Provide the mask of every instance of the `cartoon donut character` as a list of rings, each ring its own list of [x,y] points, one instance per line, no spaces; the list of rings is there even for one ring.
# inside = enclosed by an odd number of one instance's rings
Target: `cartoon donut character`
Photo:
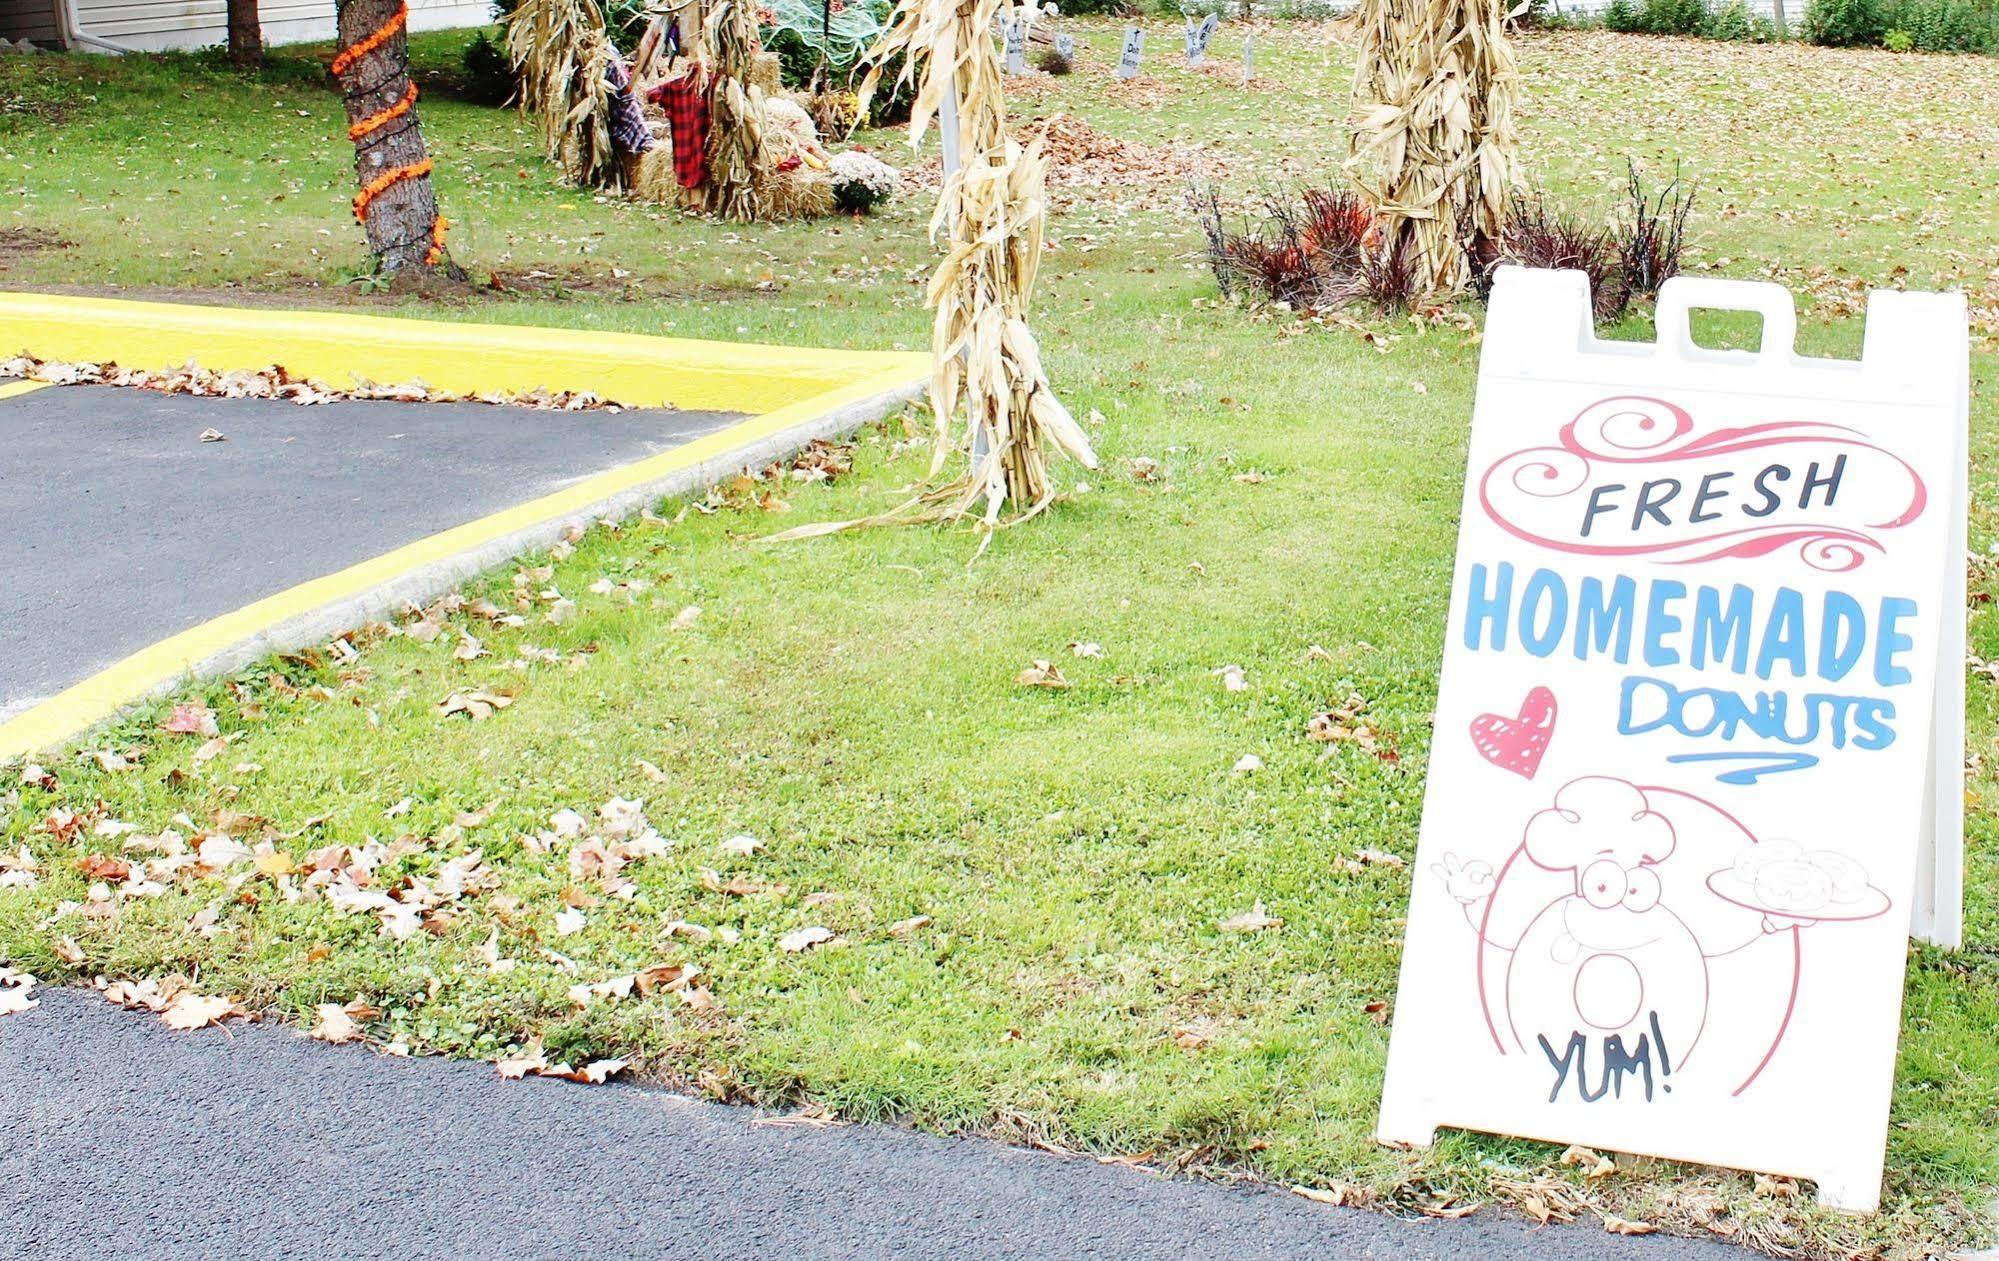
[[[1506,980],[1507,1013],[1515,1040],[1530,1053],[1543,1041],[1558,1055],[1578,1033],[1593,1046],[1617,1037],[1627,1052],[1635,1052],[1640,1038],[1664,1043],[1676,1065],[1691,1052],[1705,1025],[1709,995],[1706,963],[1697,937],[1673,910],[1661,904],[1661,881],[1652,867],[1672,855],[1677,841],[1671,824],[1629,782],[1605,777],[1585,777],[1563,786],[1553,806],[1531,818],[1525,832],[1526,857],[1540,869],[1573,875],[1573,892],[1552,902],[1532,920],[1513,954]]]

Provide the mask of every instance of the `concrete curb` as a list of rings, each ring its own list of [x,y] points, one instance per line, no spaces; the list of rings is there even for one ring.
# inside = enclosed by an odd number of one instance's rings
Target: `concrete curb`
[[[155,644],[0,723],[0,762],[33,755],[71,741],[140,701],[172,692],[191,681],[227,674],[270,654],[319,643],[413,603],[420,604],[479,574],[601,519],[623,519],[664,498],[707,488],[740,469],[761,467],[791,454],[815,439],[845,435],[924,393],[927,383],[895,370],[738,423],[668,452],[594,475],[574,487],[430,536],[350,569],[301,584]]]
[[[797,452],[813,440],[842,436],[919,396],[925,386],[916,385],[882,392],[807,419],[730,452],[648,480],[432,561],[374,588],[320,606],[273,625],[269,629],[191,662],[186,674],[160,682],[147,696],[166,694],[188,681],[230,673],[264,656],[319,643],[411,604],[421,605],[461,583],[531,551],[555,544],[573,527],[586,528],[602,519],[623,520],[666,498],[707,489],[738,471],[762,467]]]

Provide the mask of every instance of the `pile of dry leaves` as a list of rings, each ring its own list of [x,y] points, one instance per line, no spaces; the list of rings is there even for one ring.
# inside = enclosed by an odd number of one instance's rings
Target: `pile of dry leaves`
[[[1049,156],[1048,185],[1055,189],[1123,187],[1172,190],[1177,196],[1189,181],[1213,179],[1226,175],[1227,167],[1221,155],[1198,146],[1177,142],[1159,145],[1121,139],[1101,131],[1068,114],[1035,118],[1014,134],[1023,146],[1040,137]],[[940,164],[934,155],[906,172],[904,179],[933,190],[940,182]]]
[[[1226,170],[1220,156],[1184,143],[1154,145],[1113,137],[1072,116],[1059,114],[1035,119],[1020,130],[1016,138],[1024,144],[1041,137],[1050,160],[1050,183],[1057,186],[1096,187],[1119,184],[1185,184],[1188,180],[1218,177]]]
[[[116,364],[43,360],[24,354],[0,362],[0,378],[21,378],[61,385],[96,384],[124,386],[202,397],[280,399],[306,405],[352,400],[415,402],[474,402],[552,410],[621,410],[627,406],[587,391],[554,391],[541,387],[525,392],[453,392],[432,387],[419,379],[403,383],[379,384],[362,380],[350,388],[337,388],[312,379],[295,378],[281,366],[223,372],[204,368],[192,361],[179,368],[158,370],[122,367]]]

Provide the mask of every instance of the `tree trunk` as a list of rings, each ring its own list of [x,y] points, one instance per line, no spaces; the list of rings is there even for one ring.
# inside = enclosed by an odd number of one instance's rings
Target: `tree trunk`
[[[1773,0],[1773,14],[1775,33],[1780,38],[1786,38],[1788,34],[1784,0]]]
[[[429,174],[431,168],[421,130],[407,63],[406,6],[397,0],[343,0],[337,14],[340,51],[332,68],[342,85],[360,189],[354,204],[370,248],[384,274],[448,265],[443,248],[444,222],[439,216]]]
[[[228,51],[231,62],[239,67],[254,67],[262,64],[263,57],[258,0],[226,0]]]

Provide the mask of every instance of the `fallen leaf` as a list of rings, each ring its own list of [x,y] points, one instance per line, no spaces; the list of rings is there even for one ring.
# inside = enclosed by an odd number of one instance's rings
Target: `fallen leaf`
[[[661,964],[643,969],[632,976],[641,997],[649,997],[656,992],[671,992],[680,990],[689,985],[701,971],[697,966],[690,964],[667,965]]]
[[[550,1071],[542,1075],[562,1076],[569,1080],[590,1084],[601,1084],[622,1071],[627,1065],[627,1061],[615,1059],[601,1059],[587,1063],[580,1069],[569,1072]]]
[[[77,860],[75,865],[77,870],[88,879],[115,882],[122,882],[130,878],[131,872],[130,864],[126,860],[104,854],[89,854]]]
[[[1259,900],[1255,902],[1251,910],[1220,922],[1219,926],[1221,930],[1231,932],[1256,932],[1271,929],[1280,928],[1284,922],[1282,918],[1272,917],[1267,914],[1263,903]]]
[[[1244,775],[1262,770],[1264,766],[1262,759],[1254,754],[1245,754],[1232,766],[1232,773],[1239,775]]]
[[[1799,1188],[1795,1179],[1787,1177],[1775,1177],[1758,1173],[1755,1178],[1754,1187],[1754,1194],[1773,1198],[1796,1199],[1799,1195]]]
[[[835,934],[825,927],[814,925],[800,928],[782,936],[778,943],[780,949],[787,953],[802,953],[821,945],[835,940]]]
[[[181,1031],[190,1031],[213,1025],[218,1025],[225,1019],[244,1014],[234,999],[224,996],[206,996],[190,991],[184,991],[174,998],[161,1013],[163,1022],[171,1028]]]
[[[495,712],[512,704],[512,697],[483,690],[469,692],[453,692],[437,704],[437,709],[441,717],[464,712],[473,721],[485,720]]]
[[[1100,658],[1105,654],[1101,645],[1095,642],[1075,641],[1070,643],[1068,647],[1072,654],[1079,658]]]
[[[542,1040],[538,1037],[531,1040],[514,1056],[501,1058],[496,1061],[496,1068],[501,1079],[517,1080],[532,1072],[538,1072],[548,1067]]]
[[[1035,658],[1028,668],[1021,670],[1016,676],[1015,680],[1018,685],[1057,689],[1067,689],[1074,686],[1051,661]]]
[[[361,1022],[379,1017],[380,1010],[356,998],[345,1004],[321,1003],[315,1007],[316,1022],[308,1035],[314,1039],[333,1044],[344,1044],[361,1036]]]
[[[1363,1206],[1373,1198],[1366,1188],[1343,1183],[1335,1183],[1328,1187],[1313,1187],[1294,1185],[1291,1189],[1293,1194],[1315,1202],[1341,1207]]]
[[[1617,1167],[1612,1159],[1590,1148],[1573,1144],[1561,1154],[1560,1163],[1564,1166],[1578,1166],[1582,1168],[1587,1179],[1594,1180],[1610,1176],[1617,1172]]]
[[[896,937],[907,937],[933,923],[933,918],[924,913],[893,923],[888,929],[889,934]]]
[[[1211,674],[1222,679],[1225,690],[1233,693],[1247,690],[1248,685],[1245,672],[1240,665],[1228,664],[1211,671]]]
[[[594,983],[579,983],[570,987],[567,993],[571,1001],[579,1006],[587,1006],[597,998],[614,999],[628,997],[636,985],[636,975],[625,974]]]
[[[212,427],[203,429],[198,436],[198,441],[205,443],[212,443],[225,441],[226,437],[222,432]]]
[[[214,712],[198,702],[182,702],[175,705],[167,718],[159,725],[162,731],[173,734],[199,735],[210,738],[219,734]]]
[[[688,605],[680,610],[670,622],[669,629],[676,631],[682,631],[691,628],[702,613],[701,607],[697,605]]]
[[[1133,1169],[1145,1164],[1155,1157],[1156,1149],[1149,1149],[1134,1153],[1094,1156],[1095,1161],[1100,1164],[1115,1165]]]
[[[761,893],[769,893],[781,898],[789,894],[789,889],[786,885],[765,883],[740,874],[732,877],[725,882],[716,871],[704,869],[701,873],[701,881],[704,888],[711,892],[718,892],[732,896],[743,897]]]
[[[1613,1214],[1604,1213],[1602,1217],[1604,1228],[1608,1233],[1632,1236],[1656,1233],[1657,1227],[1646,1222],[1622,1218]]]
[[[1364,847],[1351,856],[1336,856],[1332,862],[1337,870],[1358,872],[1369,866],[1377,866],[1393,870],[1400,870],[1406,867],[1406,861],[1394,854],[1378,849]]]
[[[254,856],[254,867],[258,874],[266,876],[276,876],[287,875],[297,870],[297,865],[289,854],[260,846]]]
[[[39,1001],[30,996],[37,983],[36,978],[29,974],[0,967],[0,1016],[19,1013],[36,1007]]]
[[[764,842],[753,836],[739,833],[724,840],[718,844],[718,849],[724,853],[736,856],[747,857],[766,849]]]
[[[110,750],[87,751],[80,755],[96,762],[100,770],[110,773],[119,773],[131,770],[133,765],[130,759],[118,752]]]
[[[212,833],[202,838],[197,847],[196,853],[201,866],[215,872],[220,872],[240,863],[253,861],[255,855],[249,847],[223,833]]]

